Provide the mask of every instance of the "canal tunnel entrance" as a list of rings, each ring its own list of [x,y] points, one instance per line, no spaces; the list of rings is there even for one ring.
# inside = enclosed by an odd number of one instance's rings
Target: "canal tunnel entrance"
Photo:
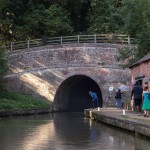
[[[98,95],[100,106],[101,108],[102,104],[102,96],[101,91],[97,83],[92,79],[84,75],[75,75],[71,77],[70,77],[63,82],[59,87],[56,93],[54,101],[54,105],[58,107],[58,110],[65,111],[78,112],[88,108],[92,108],[92,101],[90,96],[89,95],[89,91],[93,91],[97,93]]]

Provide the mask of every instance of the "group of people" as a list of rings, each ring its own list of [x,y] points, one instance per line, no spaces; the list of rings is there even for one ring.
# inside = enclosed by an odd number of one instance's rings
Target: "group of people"
[[[141,107],[144,112],[144,117],[149,117],[150,105],[150,101],[149,92],[150,94],[149,90],[148,85],[145,85],[144,88],[141,87],[138,81],[136,81],[133,88],[132,87],[131,96],[131,103],[132,101],[136,109],[138,117],[140,115]],[[118,109],[122,109],[123,108],[122,99],[122,94],[123,94],[120,89],[118,89],[115,95],[116,103],[117,103],[117,107]]]
[[[131,103],[132,101],[135,107],[137,112],[138,117],[140,114],[141,108],[144,112],[144,117],[149,117],[150,113],[150,94],[149,89],[147,84],[145,84],[143,88],[140,85],[138,81],[136,81],[133,88],[132,87],[131,96]],[[123,109],[122,96],[123,93],[122,93],[120,89],[118,89],[115,94],[116,104],[118,109]],[[98,107],[99,107],[99,102],[97,94],[95,92],[89,91],[89,95],[91,96],[92,100],[93,108]]]
[[[145,83],[144,88],[141,87],[138,81],[136,81],[134,86],[131,92],[131,98],[134,102],[136,108],[137,114],[137,115],[141,115],[139,114],[141,105],[142,103],[142,109],[144,112],[144,117],[149,117],[150,105],[149,90],[147,83],[146,85]]]

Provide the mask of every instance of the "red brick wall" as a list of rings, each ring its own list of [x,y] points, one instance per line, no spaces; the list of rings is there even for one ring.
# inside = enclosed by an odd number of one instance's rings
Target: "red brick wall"
[[[145,78],[146,78],[150,78],[150,61],[146,61],[146,62],[141,63],[132,67],[131,70],[131,85],[133,85],[136,77],[141,76],[143,76],[144,74]],[[143,81],[144,79],[144,78],[142,79]]]

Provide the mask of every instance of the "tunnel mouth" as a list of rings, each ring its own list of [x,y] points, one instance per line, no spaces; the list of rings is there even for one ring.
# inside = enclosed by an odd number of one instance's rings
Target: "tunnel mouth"
[[[62,83],[59,87],[56,93],[54,100],[54,105],[57,107],[58,111],[78,112],[81,112],[85,110],[83,109],[87,109],[92,108],[92,100],[89,94],[89,91],[92,91],[97,93],[99,101],[100,107],[102,107],[102,94],[98,84],[92,79],[90,77],[83,75],[75,75],[68,78],[64,81]]]

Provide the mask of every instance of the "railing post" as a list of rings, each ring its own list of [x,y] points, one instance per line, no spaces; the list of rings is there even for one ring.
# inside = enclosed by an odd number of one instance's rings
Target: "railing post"
[[[62,44],[62,37],[61,35],[60,40],[61,46]]]
[[[78,45],[80,41],[79,40],[79,35],[77,36],[78,40],[77,38],[78,42]]]
[[[11,48],[10,46],[12,52],[13,48],[13,42],[10,43],[11,45],[10,44]]]
[[[131,41],[130,40],[130,36],[128,36],[128,44],[129,46]]]
[[[28,39],[27,43],[27,47],[29,51],[30,45],[30,41]]]
[[[94,43],[97,43],[96,34],[94,34]]]

